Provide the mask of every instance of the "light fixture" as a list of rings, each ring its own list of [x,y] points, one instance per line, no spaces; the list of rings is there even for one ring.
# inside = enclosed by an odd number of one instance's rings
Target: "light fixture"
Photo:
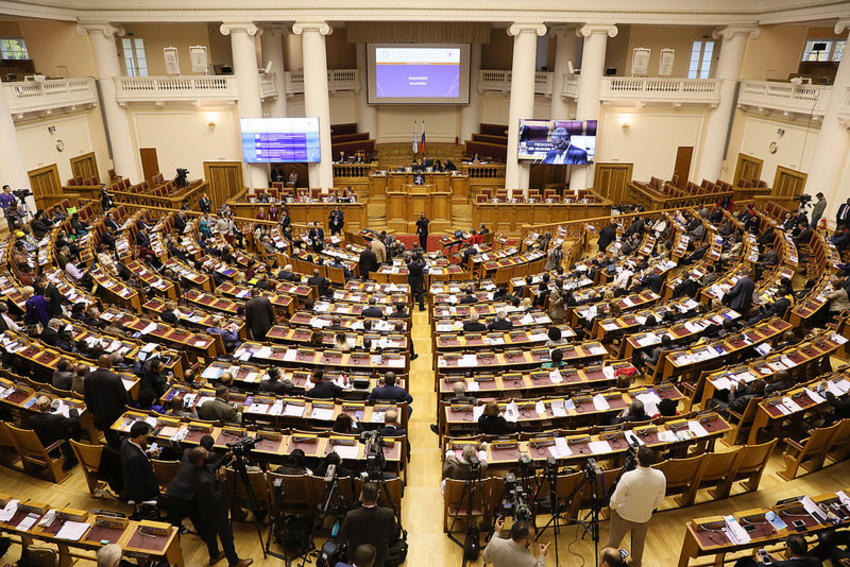
[[[629,117],[623,117],[621,120],[621,126],[624,132],[628,131],[630,127],[630,121]]]
[[[208,126],[210,130],[214,130],[216,126],[217,113],[207,113],[207,116]]]

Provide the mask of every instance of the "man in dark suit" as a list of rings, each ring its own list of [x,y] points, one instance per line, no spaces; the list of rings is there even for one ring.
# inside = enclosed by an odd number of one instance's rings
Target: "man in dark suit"
[[[378,263],[376,254],[371,250],[371,244],[367,244],[362,252],[360,253],[359,260],[360,277],[363,281],[369,279],[371,273],[378,270]]]
[[[383,318],[384,312],[377,305],[377,301],[375,297],[370,297],[368,301],[368,306],[362,310],[361,315],[364,317],[379,318]]]
[[[313,274],[308,280],[308,285],[317,288],[320,297],[332,296],[331,284],[330,280],[320,275],[319,270],[314,268]]]
[[[599,233],[599,237],[597,242],[598,252],[603,253],[607,248],[616,238],[616,226],[613,224],[609,224],[602,228]]]
[[[66,470],[74,466],[77,461],[69,444],[68,439],[79,436],[79,411],[75,408],[70,410],[68,419],[59,413],[51,413],[51,400],[45,396],[40,396],[36,401],[36,409],[40,412],[30,416],[27,421],[28,427],[35,432],[42,444],[46,448],[61,440],[65,441],[59,446],[65,458],[64,469]]]
[[[429,232],[429,221],[426,216],[424,212],[422,212],[419,218],[416,222],[416,233],[419,238],[420,247],[422,248],[423,252],[427,252],[427,243]]]
[[[752,304],[752,297],[755,287],[754,281],[750,278],[750,269],[745,267],[741,277],[725,296],[723,303],[732,309],[743,315],[747,313],[750,309]]]
[[[424,273],[426,264],[421,254],[415,254],[411,260],[407,265],[408,271],[408,282],[411,287],[411,291],[414,298],[418,303],[419,307],[419,311],[424,311],[424,296],[425,292],[424,287]]]
[[[585,150],[570,144],[571,137],[566,128],[560,127],[554,129],[550,137],[550,140],[554,148],[547,153],[543,161],[544,164],[575,164],[582,165],[588,163],[588,156]]]
[[[158,482],[151,461],[147,454],[147,441],[152,428],[146,421],[136,421],[131,427],[129,435],[121,444],[121,463],[124,480],[124,490],[126,498],[139,504],[157,499],[159,492]]]
[[[252,559],[240,559],[235,549],[232,529],[228,516],[228,507],[227,490],[224,482],[225,468],[219,468],[214,471],[208,465],[208,451],[202,447],[192,448],[189,454],[189,459],[193,466],[195,474],[193,483],[194,499],[197,509],[198,515],[202,520],[203,529],[201,534],[202,538],[207,545],[211,566],[226,557],[229,567],[247,567],[253,563]],[[221,540],[222,552],[218,548],[218,540]]]
[[[102,431],[108,444],[116,450],[121,446],[117,435],[111,428],[113,422],[121,416],[129,399],[125,388],[120,376],[110,371],[114,360],[110,354],[102,354],[98,360],[98,368],[86,376],[84,382],[84,396],[87,409],[92,414],[96,427]]]
[[[178,234],[182,234],[187,224],[185,217],[185,212],[179,211],[177,215],[174,218],[173,225],[175,230]]]
[[[850,199],[849,197],[845,203],[840,205],[837,212],[836,217],[836,223],[837,227],[846,226],[850,225]]]
[[[496,313],[495,317],[489,326],[489,330],[494,331],[504,331],[511,330],[514,324],[507,317],[507,312],[503,310]]]
[[[238,410],[227,402],[227,398],[229,391],[228,387],[220,384],[215,388],[215,399],[207,401],[197,409],[199,418],[210,421],[215,420],[227,423],[238,423],[241,419]]]
[[[338,207],[334,208],[329,215],[329,228],[332,235],[336,235],[340,234],[343,228],[344,224],[344,214],[342,210]]]
[[[464,294],[460,297],[459,302],[461,304],[474,304],[478,302],[477,298],[474,294],[471,286],[466,286],[463,290]]]
[[[369,395],[369,401],[388,401],[405,402],[412,405],[413,399],[407,390],[396,385],[396,378],[395,373],[391,371],[387,371],[384,377],[383,386],[376,386]]]
[[[51,282],[42,274],[36,278],[36,283],[42,283],[44,287],[43,295],[48,304],[48,313],[49,317],[62,317],[62,305],[64,302],[64,298],[62,294],[58,289],[56,285]]]
[[[311,381],[315,385],[305,393],[307,397],[317,399],[332,399],[341,397],[342,393],[342,389],[330,380],[325,380],[324,375],[322,370],[317,369],[312,373]]]
[[[212,203],[211,199],[207,195],[205,192],[200,199],[198,204],[200,209],[202,213],[209,214],[211,209]]]
[[[786,550],[784,554],[785,559],[774,553],[770,554],[771,560],[770,565],[774,567],[821,567],[822,561],[808,552],[808,545],[804,537],[798,534],[793,534],[786,539]],[[768,564],[763,562],[760,554],[758,550],[754,549],[753,554],[753,558],[746,557],[741,559],[735,563],[735,567],[759,567]]]
[[[688,297],[694,298],[699,291],[699,284],[694,274],[689,273],[686,278],[675,287],[673,293],[673,298]]]
[[[300,280],[299,275],[294,273],[291,264],[287,264],[277,272],[277,279],[283,281],[291,281],[296,282]]]
[[[472,313],[468,319],[463,322],[463,332],[481,332],[486,331],[487,327],[479,321],[479,317],[476,313]]]
[[[308,233],[308,239],[310,240],[313,250],[318,253],[322,251],[324,247],[324,240],[325,240],[323,228],[314,224],[311,228]]]
[[[361,506],[346,513],[341,526],[339,536],[340,541],[347,543],[349,549],[355,549],[362,544],[370,544],[374,546],[376,551],[376,556],[374,567],[383,567],[389,545],[398,539],[400,531],[392,510],[388,508],[377,505],[379,492],[378,485],[372,482],[368,482],[363,485],[360,498]]]
[[[255,288],[252,298],[245,304],[245,313],[248,330],[251,338],[257,341],[263,341],[275,322],[275,314],[273,306],[267,297],[265,297],[261,289]]]

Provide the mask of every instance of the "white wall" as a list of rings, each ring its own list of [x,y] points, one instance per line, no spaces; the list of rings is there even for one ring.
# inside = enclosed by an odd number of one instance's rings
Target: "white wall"
[[[697,166],[701,150],[705,113],[701,111],[697,112],[677,111],[667,108],[651,109],[615,109],[603,108],[598,131],[596,160],[602,162],[618,162],[633,163],[633,178],[639,180],[647,180],[652,176],[668,178],[672,175],[678,146],[693,146],[695,151],[691,166],[691,179]],[[624,120],[629,121],[629,128],[625,131],[622,126]]]
[[[383,105],[378,108],[377,117],[378,143],[392,142],[405,142],[412,141],[414,120],[418,121],[420,134],[423,120],[426,125],[426,139],[435,142],[454,142],[460,131],[460,107],[452,105],[427,105],[419,106],[397,105]]]
[[[762,179],[772,187],[777,165],[808,173],[813,155],[819,130],[817,126],[806,126],[776,119],[759,117],[748,114],[741,113],[735,116],[742,119],[742,131],[740,145],[736,148],[730,143],[727,159],[727,168],[733,176],[738,153],[743,153],[763,160]],[[774,140],[778,146],[776,153],[771,154],[768,148]],[[779,128],[785,131],[783,135],[778,134]]]
[[[203,161],[241,161],[241,143],[237,115],[233,106],[227,107],[191,109],[130,109],[137,148],[156,148],[160,170],[166,179],[174,177],[177,168],[189,168],[191,179],[203,178],[204,174]],[[216,128],[210,128],[209,124],[210,120],[215,120]]]
[[[480,118],[480,122],[488,124],[507,124],[509,109],[509,96],[490,93],[486,93],[479,96]]]

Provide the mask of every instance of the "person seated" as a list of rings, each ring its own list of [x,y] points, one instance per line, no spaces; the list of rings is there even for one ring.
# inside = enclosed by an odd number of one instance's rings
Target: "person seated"
[[[213,421],[217,420],[227,423],[241,423],[241,415],[236,408],[227,402],[227,396],[229,391],[226,386],[220,385],[215,388],[215,399],[207,401],[197,409],[199,419]]]
[[[347,352],[352,350],[352,346],[349,342],[347,335],[344,331],[338,331],[335,335],[333,348],[343,352]]]
[[[550,360],[541,364],[541,369],[546,370],[553,370],[560,369],[567,364],[563,361],[563,352],[560,348],[556,348],[551,351],[550,356]]]
[[[694,298],[698,294],[700,289],[696,274],[690,273],[673,289],[673,298],[687,297]]]
[[[406,431],[400,425],[399,416],[396,410],[391,409],[386,412],[384,418],[384,424],[380,431],[381,435],[385,437],[400,437],[405,435]]]
[[[179,318],[177,314],[177,309],[178,305],[176,301],[168,301],[165,305],[165,309],[160,315],[161,319],[165,322],[172,325],[179,325]]]
[[[275,469],[276,473],[288,475],[305,475],[312,476],[313,472],[306,466],[306,453],[301,449],[297,448],[292,450],[283,464]]]
[[[661,343],[648,352],[644,352],[642,356],[643,362],[650,365],[655,366],[661,358],[661,357],[664,352],[672,349],[672,339],[667,333],[661,336]]]
[[[291,264],[286,264],[282,269],[278,270],[277,275],[277,279],[283,281],[291,281],[295,282],[300,281],[300,275],[294,273]]]
[[[315,472],[315,475],[319,477],[326,477],[331,466],[335,466],[335,478],[349,478],[353,476],[353,474],[351,470],[344,466],[341,458],[337,452],[332,450],[331,452],[326,455]]]
[[[60,449],[65,458],[63,469],[68,470],[78,462],[67,440],[74,438],[79,439],[80,433],[79,412],[76,408],[70,409],[68,419],[60,413],[52,413],[53,407],[51,400],[46,396],[39,396],[36,401],[35,408],[38,413],[31,414],[27,421],[28,427],[34,431],[45,449],[49,447],[58,441],[63,441],[59,448],[55,448],[51,451],[57,454]]]
[[[321,276],[318,269],[313,269],[313,275],[308,280],[307,282],[309,286],[317,288],[320,297],[327,297],[333,295],[333,291],[329,280],[323,276]]]
[[[604,547],[599,554],[599,567],[629,567],[629,564],[626,559],[628,555],[626,551],[621,549],[617,549],[610,547]]]
[[[563,338],[562,332],[560,328],[555,326],[552,326],[547,329],[547,336],[548,338],[544,346],[550,347],[554,347],[561,346],[567,343],[567,340]]]
[[[616,416],[613,423],[618,424],[636,421],[645,421],[651,418],[646,414],[643,402],[635,398],[631,403],[629,407],[623,411],[620,415]]]
[[[669,417],[676,416],[678,413],[677,409],[678,401],[674,399],[664,398],[657,405],[658,413],[652,416],[653,418],[658,417]]]
[[[407,309],[407,304],[403,302],[399,302],[394,305],[394,310],[389,316],[389,318],[395,318],[404,319],[409,317],[409,313]]]
[[[497,312],[495,318],[491,322],[489,326],[489,330],[494,331],[507,331],[513,329],[513,323],[507,317],[507,311],[501,310]]]
[[[361,316],[365,317],[374,318],[383,318],[384,313],[382,309],[377,306],[377,300],[374,296],[369,298],[368,302],[368,306],[361,311]]]
[[[474,294],[471,286],[464,286],[463,290],[462,290],[464,294],[460,297],[459,302],[461,304],[474,304],[478,302],[476,295]]]
[[[259,387],[260,392],[276,395],[287,395],[291,394],[294,387],[292,383],[288,378],[280,379],[281,377],[280,371],[278,367],[273,366],[268,368],[266,378],[261,381]]]
[[[483,332],[487,330],[487,328],[484,324],[480,322],[478,314],[473,312],[470,315],[468,319],[463,322],[463,332]]]
[[[786,549],[783,555],[784,559],[779,554],[773,553],[769,554],[771,561],[770,563],[763,562],[761,555],[758,549],[753,549],[753,558],[745,557],[738,560],[733,567],[754,567],[766,565],[770,565],[773,567],[821,567],[822,563],[820,559],[809,553],[807,541],[802,535],[796,534],[791,534],[785,541]]]
[[[331,431],[335,433],[355,434],[359,434],[361,431],[359,424],[355,418],[348,414],[344,413],[340,413],[334,421]]]
[[[467,444],[462,447],[461,454],[458,456],[456,450],[451,448],[446,451],[445,457],[442,469],[442,477],[446,479],[461,480],[472,480],[479,477],[485,478],[488,465],[487,458],[487,454],[485,450],[477,450],[474,444]],[[473,472],[473,465],[477,460],[480,471],[481,472],[477,474]]]
[[[72,361],[61,357],[57,365],[57,369],[53,372],[51,383],[53,387],[62,390],[71,390],[74,375]]]
[[[487,435],[503,435],[513,432],[514,428],[500,413],[498,404],[494,401],[490,401],[485,406],[481,415],[478,420],[478,429],[479,433]]]
[[[791,387],[794,383],[789,372],[786,370],[782,370],[766,378],[766,384],[764,392],[764,396],[770,396],[776,393],[778,393]]]
[[[323,371],[319,369],[315,369],[312,374],[311,381],[314,385],[311,389],[306,392],[307,397],[315,399],[332,399],[341,397],[343,392],[341,388],[329,379],[325,379]]]
[[[413,398],[407,390],[396,385],[396,374],[392,371],[387,371],[384,376],[383,381],[383,385],[376,386],[369,395],[369,400],[373,402],[378,401],[387,401],[404,402],[408,404],[412,404]]]
[[[376,551],[374,546],[370,544],[361,544],[350,554],[349,559],[350,563],[338,562],[335,567],[374,567],[375,565]]]
[[[357,549],[364,544],[372,545],[377,550],[374,565],[383,567],[390,543],[395,541],[399,538],[400,530],[392,509],[378,505],[379,485],[374,482],[365,482],[361,490],[360,506],[349,511],[345,515],[340,528],[338,540],[350,549]]]

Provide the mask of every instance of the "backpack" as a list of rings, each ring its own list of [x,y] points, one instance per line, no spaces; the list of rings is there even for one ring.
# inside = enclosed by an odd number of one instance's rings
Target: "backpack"
[[[347,558],[343,547],[339,546],[333,539],[329,539],[322,546],[318,557],[316,561],[316,567],[335,567],[338,563],[343,561]]]
[[[406,541],[407,535],[406,530],[403,530],[399,539],[389,544],[384,564],[384,567],[397,567],[406,561],[408,550],[408,545]]]
[[[313,520],[308,517],[293,514],[284,518],[283,521],[275,524],[275,540],[287,550],[301,554],[313,548],[312,534],[313,532]]]

